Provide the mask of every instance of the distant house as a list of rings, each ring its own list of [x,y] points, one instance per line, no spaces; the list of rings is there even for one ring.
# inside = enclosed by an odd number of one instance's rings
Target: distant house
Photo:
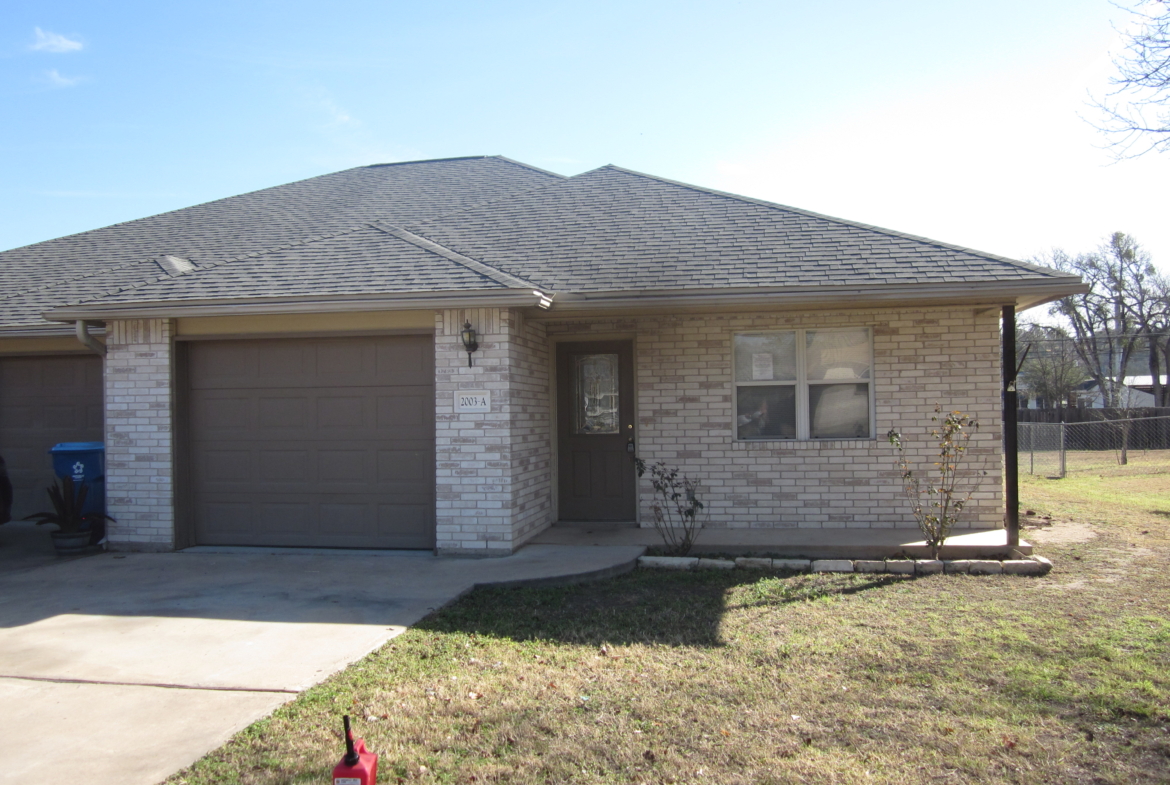
[[[1153,386],[1154,376],[1148,375],[1144,375],[1126,376],[1123,381],[1127,387],[1144,392],[1153,393]],[[1162,375],[1159,377],[1163,387],[1170,385],[1170,376]]]
[[[1119,388],[1117,399],[1118,408],[1141,408],[1152,407],[1156,405],[1152,391],[1152,376],[1128,376],[1124,378],[1124,382]],[[1089,381],[1085,383],[1078,395],[1078,407],[1083,408],[1105,408],[1104,396],[1096,382]]]
[[[38,503],[53,442],[105,439],[111,546],[164,551],[196,544],[425,548],[452,554],[508,554],[557,521],[649,522],[653,491],[636,477],[632,456],[665,461],[701,481],[712,527],[835,529],[844,543],[860,528],[913,526],[893,473],[887,430],[923,433],[936,401],[981,418],[972,449],[987,469],[968,508],[970,527],[997,527],[1002,522],[1000,308],[1024,309],[1083,289],[1075,276],[957,246],[608,166],[568,178],[497,156],[361,167],[0,253],[0,453],[8,459],[23,511]],[[464,329],[475,330],[473,352],[463,342]]]

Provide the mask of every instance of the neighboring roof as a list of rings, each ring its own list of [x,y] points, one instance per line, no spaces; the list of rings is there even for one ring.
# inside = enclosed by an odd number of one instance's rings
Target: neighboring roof
[[[0,254],[0,325],[44,325],[40,316],[45,310],[152,280],[161,271],[155,259],[168,254],[192,261],[197,267],[351,229],[379,219],[406,224],[560,180],[564,177],[498,156],[447,159],[366,166],[312,178],[6,251]]]
[[[498,157],[440,160],[354,169],[0,254],[15,293],[23,281],[43,288],[8,298],[9,323],[30,324],[53,305],[61,318],[138,308],[198,307],[310,297],[314,300],[410,295],[416,305],[462,293],[504,292],[510,297],[557,293],[560,302],[619,302],[618,293],[725,292],[737,297],[808,291],[903,291],[1006,291],[1005,287],[1031,287],[1046,297],[1078,291],[1078,277],[948,244],[608,166],[567,179]]]
[[[1125,385],[1133,387],[1153,387],[1153,375],[1142,375],[1128,376],[1124,377],[1123,382]],[[1159,376],[1166,376],[1166,374],[1162,374]]]

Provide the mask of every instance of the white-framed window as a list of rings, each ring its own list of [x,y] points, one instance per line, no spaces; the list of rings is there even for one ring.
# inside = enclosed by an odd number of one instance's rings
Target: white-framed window
[[[865,328],[803,329],[733,334],[733,374],[735,389],[735,438],[742,441],[840,439],[873,439],[874,422],[872,330]]]

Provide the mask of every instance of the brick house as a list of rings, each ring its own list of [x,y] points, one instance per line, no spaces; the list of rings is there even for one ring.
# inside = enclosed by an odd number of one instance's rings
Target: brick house
[[[450,554],[508,554],[557,521],[649,522],[650,488],[636,479],[631,453],[679,467],[702,482],[712,528],[823,528],[846,543],[853,529],[913,526],[896,485],[886,430],[922,433],[936,401],[976,414],[984,424],[974,441],[980,477],[966,525],[991,529],[1001,525],[1000,316],[1002,307],[1028,308],[1080,289],[1077,277],[976,251],[608,166],[569,179],[496,156],[362,167],[4,252],[0,270],[7,294],[0,330],[0,448],[16,480],[20,513],[48,478],[43,451],[57,441],[105,440],[111,548],[165,550],[203,544],[427,548]],[[476,331],[476,351],[464,348],[465,325]]]

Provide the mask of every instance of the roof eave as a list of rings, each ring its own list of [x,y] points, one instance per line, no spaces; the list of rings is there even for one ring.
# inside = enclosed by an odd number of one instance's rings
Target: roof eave
[[[1070,295],[1087,292],[1089,288],[1075,277],[1053,280],[861,285],[825,285],[794,287],[751,287],[728,289],[680,289],[575,293],[560,292],[553,312],[633,308],[745,306],[790,304],[807,305],[853,303],[892,304],[896,302],[942,301],[1014,304],[1021,311]]]
[[[552,313],[639,308],[732,307],[790,305],[796,306],[858,304],[892,305],[901,302],[967,302],[1013,304],[1022,311],[1068,295],[1086,292],[1088,287],[1074,276],[1056,279],[981,282],[724,288],[542,293],[531,289],[499,289],[452,292],[297,297],[81,304],[52,309],[43,315],[48,321],[61,321],[264,314],[326,313],[378,310],[416,310],[476,307],[540,307],[556,296]]]
[[[0,326],[0,338],[37,338],[60,337],[75,337],[75,324],[70,323],[66,324],[47,323],[42,325],[24,325]],[[98,334],[103,333],[103,327],[91,327],[91,332]]]
[[[548,296],[535,289],[498,289],[452,292],[355,295],[323,297],[315,296],[272,298],[226,299],[175,301],[155,301],[136,303],[94,303],[66,306],[50,310],[43,315],[48,321],[58,321],[196,317],[203,316],[320,313],[335,313],[378,310],[419,310],[482,307],[524,307],[537,306],[548,301]]]

